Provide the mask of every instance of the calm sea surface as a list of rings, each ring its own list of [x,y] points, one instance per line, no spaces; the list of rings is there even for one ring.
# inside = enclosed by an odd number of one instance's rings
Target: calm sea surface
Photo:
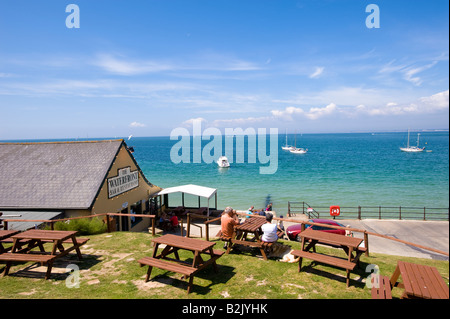
[[[167,137],[134,137],[126,143],[135,149],[134,156],[145,175],[150,182],[163,188],[186,184],[195,184],[218,189],[218,208],[229,206],[244,210],[253,205],[257,208],[263,208],[267,202],[273,202],[274,210],[286,214],[288,201],[304,201],[313,206],[379,206],[449,207],[449,132],[422,132],[420,137],[421,145],[425,145],[432,152],[406,153],[400,151],[398,147],[406,145],[407,133],[393,133],[309,134],[297,135],[297,146],[308,148],[308,154],[292,154],[281,149],[285,142],[285,135],[278,135],[278,156],[270,152],[268,138],[266,154],[277,160],[278,168],[275,174],[267,175],[258,173],[260,168],[269,164],[261,164],[256,154],[256,163],[248,163],[247,154],[256,150],[248,146],[247,139],[244,146],[245,154],[244,163],[232,163],[229,169],[219,169],[216,163],[192,163],[192,153],[190,163],[173,163],[170,156],[171,149],[178,142]],[[196,197],[185,195],[186,205],[199,205]],[[411,132],[411,144],[415,144],[417,135]],[[182,196],[171,196],[171,201],[179,201]],[[288,135],[289,142],[294,143],[294,135]],[[223,148],[225,153],[225,138],[222,138]],[[191,153],[196,151],[191,141]],[[210,141],[203,141],[203,147]],[[203,199],[201,205],[207,205]]]
[[[170,149],[178,142],[165,137],[133,138],[127,143],[135,148],[134,156],[148,179],[154,184],[164,188],[184,184],[194,184],[211,187],[218,189],[218,207],[232,206],[237,209],[246,209],[253,204],[257,208],[262,208],[268,200],[273,203],[274,211],[286,213],[288,201],[304,201],[313,206],[328,206],[332,205],[349,206],[394,206],[449,207],[449,136],[448,132],[422,132],[419,142],[433,152],[411,153],[400,152],[399,147],[406,145],[407,133],[327,134],[305,134],[297,136],[297,146],[308,148],[308,154],[294,154],[282,150],[281,146],[285,144],[285,135],[278,135],[278,168],[275,174],[267,175],[258,173],[260,166],[269,166],[258,162],[258,155],[255,163],[248,163],[247,151],[254,152],[246,143],[244,148],[246,152],[244,163],[233,163],[229,169],[218,168],[217,164],[195,163],[184,163],[174,164],[170,158]],[[411,133],[411,141],[415,144],[417,135]],[[294,135],[288,135],[288,142],[294,143]],[[196,206],[198,198],[192,197],[192,204]],[[266,155],[270,154],[268,138]],[[225,138],[223,138],[223,149],[225,152]],[[210,142],[205,140],[202,147]],[[189,203],[188,195],[185,200]],[[191,142],[191,154],[193,146]]]

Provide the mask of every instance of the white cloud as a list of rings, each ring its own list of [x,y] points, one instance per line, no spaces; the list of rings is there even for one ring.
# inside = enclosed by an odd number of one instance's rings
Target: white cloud
[[[424,108],[428,111],[441,110],[445,109],[449,109],[449,90],[448,90],[441,92],[428,97],[424,97],[420,98],[420,102],[423,104]]]
[[[434,61],[431,63],[421,67],[411,68],[412,67],[404,69],[404,79],[408,81],[413,83],[414,85],[419,86],[422,84],[422,80],[420,77],[416,76],[415,75],[426,70],[431,68],[438,63],[436,62],[438,61]]]
[[[235,57],[222,54],[210,54],[212,53],[186,59],[182,62],[158,60],[152,60],[134,59],[121,56],[114,56],[110,54],[98,54],[96,60],[92,63],[110,73],[125,75],[135,75],[153,73],[167,71],[222,71],[226,72],[231,71],[253,71],[260,70],[260,67],[252,62],[243,60]]]
[[[139,128],[146,127],[146,125],[142,123],[138,122],[135,122],[137,121],[131,123],[130,122],[129,127],[135,128]]]
[[[373,106],[369,107],[364,105],[361,105],[355,108],[355,111],[366,114],[371,115],[382,115],[386,116],[393,115],[416,114],[428,114],[433,113],[444,110],[449,108],[449,90],[448,90],[426,97],[422,97],[418,99],[411,102],[405,103],[389,102],[384,105],[378,106]]]
[[[311,74],[310,73],[309,78],[317,78],[323,73],[324,69],[324,67],[316,67],[315,71]]]
[[[403,79],[414,84],[416,86],[420,86],[423,82],[422,78],[418,76],[418,74],[431,68],[435,66],[439,61],[435,60],[428,64],[421,66],[414,66],[406,64],[395,64],[395,60],[388,63],[381,68],[378,72],[380,74],[385,74],[400,73]]]
[[[192,118],[187,120],[182,123],[182,126],[187,127],[192,127],[194,123],[194,122],[207,123],[207,120],[201,117],[197,117],[199,118]]]
[[[173,66],[167,63],[161,61],[141,60],[131,61],[123,59],[119,59],[111,55],[105,54],[100,54],[94,64],[98,66],[111,73],[119,74],[124,75],[133,75],[165,71],[170,70],[174,68]]]
[[[330,115],[338,111],[337,105],[335,103],[331,103],[323,107],[313,107],[306,111],[303,108],[290,106],[285,108],[285,110],[272,110],[271,113],[274,117],[278,117],[286,119],[291,120],[293,115],[300,115],[312,120],[316,120],[322,117]]]
[[[283,110],[271,110],[272,117],[280,118],[287,120],[293,120],[295,116],[300,116],[308,119],[313,120],[339,113],[344,115],[349,118],[354,117],[358,114],[360,115],[379,116],[388,116],[409,114],[413,114],[417,115],[434,113],[449,109],[449,90],[448,90],[426,97],[422,97],[418,99],[407,102],[397,102],[391,101],[383,103],[376,102],[371,104],[366,98],[364,103],[356,103],[340,108],[334,103],[330,103],[324,107],[312,107],[307,110],[304,108],[291,106],[287,107]]]

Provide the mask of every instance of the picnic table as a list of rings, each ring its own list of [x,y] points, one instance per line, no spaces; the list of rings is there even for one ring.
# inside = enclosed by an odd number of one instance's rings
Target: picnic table
[[[260,236],[262,232],[261,228],[266,222],[265,218],[252,217],[246,219],[243,223],[235,226],[233,234],[231,238],[227,238],[221,237],[221,239],[230,243],[227,248],[227,253],[229,253],[232,247],[237,244],[246,246],[259,248],[264,259],[267,260],[267,256],[265,252],[265,247],[267,243],[262,242]],[[253,237],[248,238],[249,233],[253,235]]]
[[[0,254],[8,251],[11,250],[12,247],[5,248],[3,245],[5,243],[12,243],[12,239],[10,237],[20,232],[21,231],[15,230],[0,230]]]
[[[441,299],[449,299],[449,288],[436,268],[431,266],[423,265],[402,261],[398,261],[396,268],[390,279],[391,287],[405,288],[401,298]],[[402,278],[402,282],[398,282],[399,276]]]
[[[80,261],[82,257],[79,247],[84,244],[90,239],[86,238],[76,238],[77,231],[68,231],[40,230],[33,229],[24,232],[20,232],[9,237],[14,241],[10,252],[0,254],[0,261],[6,261],[6,265],[3,276],[8,275],[12,262],[39,262],[42,264],[47,264],[47,271],[45,277],[47,280],[50,276],[54,259],[62,257],[75,250]],[[46,252],[44,246],[45,243],[53,243],[51,252]],[[34,247],[39,247],[40,252],[30,252]],[[23,248],[24,242],[28,245]],[[70,247],[64,247],[67,243]]]
[[[360,256],[366,250],[360,246],[363,240],[364,239],[335,234],[311,229],[307,229],[298,234],[301,236],[302,242],[301,250],[295,250],[291,253],[295,256],[299,257],[299,273],[301,270],[303,257],[319,262],[346,269],[346,284],[349,288],[350,271],[354,270],[359,261]],[[346,259],[330,255],[320,254],[316,252],[316,244],[320,244],[343,249],[347,255]],[[309,242],[308,246],[304,247],[308,241]],[[313,252],[309,252],[312,248]]]
[[[185,277],[190,279],[187,290],[188,295],[191,291],[195,274],[211,264],[213,265],[215,272],[218,272],[216,260],[225,253],[222,251],[213,249],[215,243],[203,240],[178,236],[170,234],[167,234],[152,240],[154,248],[152,257],[145,257],[139,260],[140,266],[149,266],[146,277],[145,282],[149,280],[153,266],[155,267],[173,272],[180,273]],[[180,250],[186,250],[191,251],[194,255],[193,262],[181,261],[178,252]],[[165,247],[158,254],[159,245],[164,245]],[[175,258],[166,257],[171,254],[174,254]],[[202,255],[210,258],[205,261],[202,256]]]

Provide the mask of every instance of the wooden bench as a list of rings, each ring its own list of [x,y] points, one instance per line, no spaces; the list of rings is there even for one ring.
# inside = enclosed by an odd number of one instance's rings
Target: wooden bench
[[[298,250],[295,250],[291,252],[294,256],[303,258],[307,258],[318,262],[327,264],[341,268],[347,269],[348,270],[352,270],[356,267],[356,263],[350,262],[347,260],[341,258],[330,256],[325,255],[317,253]],[[299,265],[299,272],[301,269],[301,262]]]
[[[347,273],[346,280],[347,288],[349,285],[350,271],[354,270],[356,263],[340,258],[321,254],[317,253],[298,250],[291,251],[291,254],[299,258],[299,272],[301,271],[302,263],[302,259],[305,258],[311,259],[311,260],[337,267],[345,269]]]
[[[6,266],[3,275],[4,276],[8,275],[12,262],[40,262],[42,265],[47,264],[47,271],[45,277],[46,280],[50,277],[53,261],[56,257],[53,255],[31,254],[11,253],[6,253],[0,254],[0,261],[6,261]]]
[[[180,260],[178,263],[159,258],[149,257],[144,257],[137,261],[141,267],[145,266],[149,266],[146,276],[145,282],[149,281],[153,266],[155,267],[172,272],[179,273],[184,276],[189,277],[189,281],[187,291],[188,295],[190,293],[192,288],[194,276],[197,272],[203,269],[206,264],[214,263],[216,259],[220,258],[225,252],[220,250],[213,249],[213,256],[207,261],[198,268],[183,264],[182,265]]]
[[[372,299],[392,299],[392,295],[391,291],[392,287],[391,288],[390,278],[387,276],[381,276],[380,274],[379,279],[379,288],[373,287],[372,286],[371,291]]]
[[[190,292],[192,287],[194,274],[199,270],[190,266],[184,265],[179,264],[168,261],[162,259],[150,257],[145,257],[137,261],[141,267],[145,266],[149,266],[146,276],[145,282],[149,281],[150,277],[153,267],[155,267],[166,270],[171,272],[180,273],[185,276],[189,277],[189,281],[187,291],[188,295]]]

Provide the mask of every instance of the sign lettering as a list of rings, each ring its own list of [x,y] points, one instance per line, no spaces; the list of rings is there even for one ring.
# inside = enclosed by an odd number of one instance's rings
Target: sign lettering
[[[118,176],[112,177],[107,180],[108,186],[108,197],[111,198],[119,195],[125,192],[135,188],[139,186],[138,170],[132,172],[130,167],[126,167],[128,168],[123,168],[118,170]]]

